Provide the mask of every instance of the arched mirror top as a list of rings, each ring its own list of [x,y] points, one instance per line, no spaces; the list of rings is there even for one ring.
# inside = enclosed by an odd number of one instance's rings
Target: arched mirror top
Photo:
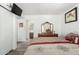
[[[52,23],[48,22],[44,22],[46,23],[42,23],[41,26],[41,31],[42,33],[46,33],[53,32],[54,27]]]

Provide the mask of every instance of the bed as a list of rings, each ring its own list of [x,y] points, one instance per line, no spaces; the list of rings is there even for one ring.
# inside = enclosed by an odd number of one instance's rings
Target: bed
[[[30,44],[26,50],[24,54],[25,55],[74,55],[74,54],[78,55],[79,53],[79,45],[78,44],[74,44],[70,43],[70,41],[64,39],[66,38],[58,37],[39,37],[41,38],[36,38],[30,41]]]

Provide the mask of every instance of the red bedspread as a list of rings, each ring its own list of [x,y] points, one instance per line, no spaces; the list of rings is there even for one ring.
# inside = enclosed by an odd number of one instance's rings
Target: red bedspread
[[[60,44],[63,43],[61,44],[67,43],[71,43],[69,42],[35,42],[37,43],[32,43],[29,45],[34,45],[45,44]]]

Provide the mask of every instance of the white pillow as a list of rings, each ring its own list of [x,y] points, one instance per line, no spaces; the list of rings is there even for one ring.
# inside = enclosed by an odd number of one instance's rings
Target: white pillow
[[[78,43],[78,37],[75,37],[75,43]]]

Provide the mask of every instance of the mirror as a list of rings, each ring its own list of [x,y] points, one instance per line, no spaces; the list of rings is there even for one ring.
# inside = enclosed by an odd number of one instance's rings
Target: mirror
[[[53,24],[48,22],[46,22],[42,24],[41,27],[41,32],[43,33],[52,32],[53,34]]]

